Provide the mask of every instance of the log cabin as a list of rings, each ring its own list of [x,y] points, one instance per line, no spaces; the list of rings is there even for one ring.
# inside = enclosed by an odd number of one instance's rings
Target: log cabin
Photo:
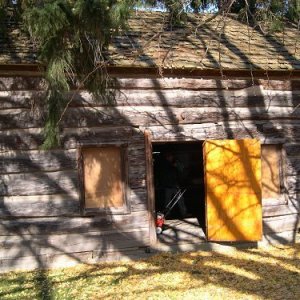
[[[218,17],[207,24],[193,14],[188,15],[186,26],[170,28],[163,12],[138,12],[130,18],[128,31],[113,38],[106,54],[109,60],[108,73],[117,80],[113,102],[98,101],[85,90],[75,90],[61,125],[61,147],[46,151],[40,149],[43,139],[43,120],[40,104],[45,94],[43,80],[43,66],[39,62],[36,48],[13,22],[9,24],[8,35],[0,38],[0,198],[0,270],[26,269],[65,266],[83,262],[89,263],[145,256],[154,251],[209,249],[224,245],[257,247],[264,243],[295,243],[299,229],[300,161],[300,68],[299,31],[291,26],[283,33],[264,34],[255,28],[246,25],[229,15],[225,27]],[[155,222],[157,211],[165,209],[166,201],[164,179],[173,176],[166,166],[166,155],[172,153],[172,166],[176,168],[176,186],[186,190],[180,201],[184,211],[176,204],[167,217],[163,232],[157,235]]]

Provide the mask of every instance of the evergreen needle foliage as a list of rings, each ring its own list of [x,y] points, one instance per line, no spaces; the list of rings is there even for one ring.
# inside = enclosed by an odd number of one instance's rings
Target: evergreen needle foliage
[[[117,33],[120,29],[125,28],[126,21],[133,6],[133,0],[43,0],[6,1],[0,0],[0,17],[5,18],[11,10],[18,12],[25,27],[39,50],[39,59],[46,67],[45,78],[48,84],[47,95],[45,103],[47,115],[44,130],[44,141],[42,148],[47,149],[59,146],[59,123],[68,102],[67,93],[72,88],[83,88],[93,93],[98,100],[100,95],[104,99],[110,99],[107,97],[109,82],[109,78],[105,70],[106,61],[104,51],[112,35]]]
[[[23,21],[31,36],[38,45],[40,50],[40,60],[47,66],[45,77],[48,83],[47,104],[47,120],[45,126],[45,137],[43,148],[59,146],[59,121],[68,101],[65,97],[66,93],[71,89],[71,85],[86,89],[97,95],[103,95],[107,92],[108,78],[105,72],[105,59],[103,52],[108,44],[112,34],[117,33],[119,29],[124,27],[133,3],[131,0],[120,1],[114,0],[73,0],[33,1],[23,1]]]

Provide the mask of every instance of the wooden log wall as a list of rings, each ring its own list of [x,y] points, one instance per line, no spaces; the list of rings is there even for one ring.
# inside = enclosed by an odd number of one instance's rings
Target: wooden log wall
[[[263,202],[264,234],[272,236],[284,232],[292,232],[293,238],[298,227],[300,183],[300,81],[277,80],[199,79],[146,79],[119,79],[114,101],[107,103],[95,100],[89,93],[82,91],[66,95],[73,99],[62,123],[61,148],[49,151],[40,151],[43,136],[42,121],[44,113],[41,104],[44,96],[43,82],[36,78],[0,78],[0,262],[0,270],[27,266],[45,266],[55,259],[68,258],[75,261],[85,261],[110,255],[116,258],[131,251],[143,251],[144,247],[149,246],[149,219],[147,199],[144,131],[148,129],[154,142],[181,141],[234,138],[259,138],[263,144],[282,144],[283,150],[284,196],[280,199]],[[128,144],[128,171],[130,214],[82,217],[80,207],[80,179],[78,175],[78,148],[86,143],[95,145],[109,142],[124,143]],[[284,242],[281,236],[277,241]]]

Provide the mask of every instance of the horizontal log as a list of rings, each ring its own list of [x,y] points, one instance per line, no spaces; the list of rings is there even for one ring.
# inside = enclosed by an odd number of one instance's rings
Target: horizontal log
[[[298,157],[287,157],[285,160],[285,174],[288,175],[300,175],[300,156]],[[300,131],[300,128],[299,129]]]
[[[292,119],[289,123],[289,121],[276,124],[277,125],[269,123],[264,125],[263,126],[263,132],[267,135],[276,135],[279,137],[294,137],[295,139],[299,139],[300,137],[300,125],[298,121],[298,120],[293,122]]]
[[[93,217],[71,217],[73,218],[59,217],[29,218],[23,218],[7,220],[1,220],[0,225],[0,236],[15,235],[23,236],[28,235],[32,236],[37,235],[45,235],[73,233],[105,232],[119,232],[126,231],[137,228],[149,228],[148,219],[148,215],[147,211],[141,211],[139,212],[134,212],[128,215],[112,215]]]
[[[190,89],[194,90],[211,89],[239,89],[252,86],[254,81],[248,80],[229,79],[227,80],[210,79],[206,79],[198,78],[200,79],[184,78],[136,78],[132,79],[128,78],[121,78],[117,80],[117,87],[119,88],[132,89],[136,88],[145,89]]]
[[[43,139],[43,133],[42,128],[32,128],[28,129],[20,129],[5,131],[0,131],[0,151],[19,150],[33,150],[40,149],[38,148],[42,145]]]
[[[100,251],[105,252],[124,249],[132,247],[145,246],[149,245],[149,228],[139,228],[118,232],[96,232],[52,235],[16,236],[0,236],[0,257],[3,259],[7,259],[16,258],[24,256],[41,255],[48,255],[65,253],[72,253],[88,251]]]
[[[61,147],[65,149],[72,149],[80,147],[78,146],[91,145],[99,145],[107,143],[111,143],[130,142],[132,135],[132,128],[124,126],[112,126],[106,127],[104,126],[100,128],[79,128],[73,129],[65,128],[61,136]],[[0,151],[19,150],[34,150],[39,149],[43,141],[43,132],[42,128],[31,128],[27,129],[15,129],[7,131],[0,131]],[[141,132],[139,139],[143,139],[143,135]]]
[[[294,143],[292,144],[286,144],[283,146],[286,152],[287,156],[300,156],[300,143]]]
[[[148,107],[139,107],[116,109],[70,109],[67,113],[63,122],[64,126],[71,127],[87,127],[100,126],[106,124],[126,124],[136,126],[165,125],[172,124],[176,125],[198,123],[230,121],[233,120],[237,121],[244,120],[279,120],[284,119],[299,120],[300,114],[300,110],[295,111],[291,108],[285,107],[272,107],[268,109],[264,108],[234,108],[229,110],[217,108],[175,108],[171,109],[155,108],[146,106]]]
[[[63,194],[72,194],[78,190],[78,175],[77,171],[61,171],[57,172],[45,172],[25,173],[4,175],[0,175],[0,196],[13,196],[17,195],[21,196],[30,195],[40,195]]]
[[[10,218],[15,217],[31,217],[54,216],[72,216],[80,214],[80,206],[79,195],[75,193],[71,194],[62,194],[44,195],[22,196],[0,196],[0,217]]]
[[[276,130],[272,133],[264,134],[264,130],[264,125],[272,121],[264,120],[242,121],[230,121],[215,123],[168,125],[160,126],[153,126],[149,127],[154,141],[167,141],[194,140],[217,139],[234,138],[238,139],[249,138],[259,138],[263,144],[272,143],[284,143],[288,141],[295,143],[295,137],[291,136],[282,136],[280,129]],[[136,132],[131,127],[115,126],[109,127],[80,128],[72,128],[64,129],[62,136],[62,147],[66,149],[72,149],[76,148],[81,144],[98,144],[110,142],[112,143],[120,141],[129,142],[129,148],[132,143],[137,143],[138,147],[144,147],[144,134],[140,130]],[[38,149],[42,142],[42,129],[38,128],[33,128],[29,129],[16,129],[8,131],[0,131],[0,150],[4,151],[21,149],[20,150]],[[286,127],[297,127],[299,123],[297,120],[285,122],[285,120],[279,121],[273,120],[273,127],[281,126]]]
[[[41,90],[45,88],[45,83],[44,79],[36,77],[29,77],[23,76],[25,77],[0,77],[0,91],[9,91],[30,90]]]
[[[109,101],[101,100],[96,100],[92,94],[84,91],[80,92],[75,91],[65,95],[68,99],[72,100],[69,105],[71,107],[78,107],[91,106],[95,107],[110,106],[156,106],[187,107],[270,107],[274,106],[285,107],[295,107],[300,104],[300,91],[280,91],[264,90],[259,86],[253,86],[246,89],[234,91],[200,91],[173,89],[169,90],[119,90],[115,92],[114,99]],[[38,107],[42,104],[45,97],[45,93],[38,91],[22,91],[18,92],[0,92],[0,109],[15,108],[27,108]]]
[[[0,196],[0,217],[9,217],[26,216],[30,217],[39,216],[53,216],[66,215],[70,216],[79,215],[80,211],[79,207],[80,203],[79,195],[71,193],[72,189],[71,184],[76,184],[68,176],[67,171],[59,173],[67,176],[63,180],[58,175],[54,176],[57,172],[52,173],[41,172],[26,174],[19,174],[3,175],[2,178],[1,192],[10,196]],[[130,167],[129,174],[129,189],[130,191],[128,200],[132,211],[138,211],[145,210],[147,206],[147,197],[145,187],[145,168],[138,165],[135,167]],[[78,177],[77,171],[72,175],[76,180]],[[64,194],[57,194],[54,192],[60,192]],[[11,196],[13,195],[24,195],[22,196]],[[67,185],[62,184],[67,181]],[[76,185],[74,189],[79,189]],[[66,190],[71,191],[66,194]],[[45,192],[46,195],[40,194]],[[50,193],[54,194],[48,195]]]
[[[129,126],[100,126],[102,127],[78,128],[68,128],[64,129],[61,135],[61,142],[62,146],[66,149],[71,149],[78,148],[78,146],[100,146],[103,144],[118,144],[123,143],[129,145],[132,143],[132,128]]]
[[[40,171],[55,171],[69,169],[75,169],[77,166],[77,150],[62,151],[64,150],[52,150],[50,151],[11,151],[0,153],[0,174],[15,173],[29,172]]]
[[[300,81],[298,80],[268,80],[262,79],[264,80],[258,80],[258,83],[262,85],[263,87],[267,89],[280,90],[300,90]]]
[[[219,108],[161,108],[145,106],[138,106],[134,107],[112,108],[70,108],[65,115],[61,126],[76,128],[81,127],[96,127],[106,125],[126,125],[141,126],[162,125],[175,124],[173,125],[198,123],[235,121],[252,120],[282,120],[286,119],[293,120],[299,120],[300,116],[300,110],[295,110],[290,107],[277,107],[235,108],[225,109]],[[1,110],[0,112],[1,116],[0,129],[5,130],[9,129],[41,127],[42,125],[41,119],[33,116],[30,110],[19,109]]]
[[[262,206],[263,208],[269,206],[276,206],[283,205],[287,204],[287,200],[286,197],[282,196],[283,197],[273,198],[262,198]]]
[[[253,86],[254,85],[262,85],[265,89],[282,90],[300,90],[300,81],[296,80],[262,80],[264,79],[256,80],[251,80],[229,79],[224,80],[214,79],[209,79],[199,78],[195,79],[191,78],[166,78],[144,79],[140,78],[138,79],[118,79],[119,85],[122,88],[149,88],[168,89],[179,88],[200,90],[203,89],[241,89]]]
[[[297,214],[291,214],[293,215],[280,216],[267,218],[263,220],[263,233],[265,234],[274,233],[278,233],[288,231],[296,231],[299,227],[299,215]]]
[[[150,89],[172,89],[177,88],[201,90],[202,89],[240,89],[253,86],[255,84],[260,84],[265,88],[277,90],[300,90],[300,82],[296,80],[292,81],[293,80],[256,80],[248,79],[250,80],[230,79],[222,80],[218,79],[190,78],[169,78],[166,77],[162,78],[117,78],[117,87],[129,89],[133,88]],[[45,84],[43,79],[36,77],[31,77],[26,76],[22,77],[4,77],[0,78],[0,91],[4,91],[33,90],[40,90],[44,88]]]
[[[31,109],[8,109],[4,110],[0,110],[0,130],[12,129],[21,128],[27,128],[42,127],[44,122],[43,118],[39,114],[35,114]]]
[[[21,91],[0,91],[0,109],[13,108],[34,108],[43,105],[43,100],[44,100],[46,96],[46,92],[44,91],[32,91],[25,90]]]
[[[148,128],[151,132],[153,141],[159,142],[172,141],[192,141],[212,139],[235,139],[256,138],[260,140],[262,144],[283,144],[288,137],[289,136],[282,137],[282,133],[274,134],[264,134],[263,129],[263,123],[267,123],[269,121],[259,122],[252,122],[244,121],[242,122],[211,123],[201,124],[186,124],[178,126],[172,126],[168,125],[164,126],[152,126]]]
[[[188,107],[263,107],[261,106],[269,107],[274,106],[285,107],[296,107],[300,102],[299,92],[267,91],[262,91],[257,85],[256,87],[238,91],[201,91],[179,90],[174,89],[165,91],[145,90],[131,90],[127,91],[123,90],[117,91],[113,102],[105,105],[120,106],[155,106]],[[100,101],[94,101],[92,95],[84,92],[73,96],[73,100],[70,106],[103,106]]]
[[[290,215],[296,214],[300,212],[299,208],[292,206],[294,205],[284,204],[280,204],[282,205],[272,206],[267,206],[263,207],[263,217],[281,216]]]

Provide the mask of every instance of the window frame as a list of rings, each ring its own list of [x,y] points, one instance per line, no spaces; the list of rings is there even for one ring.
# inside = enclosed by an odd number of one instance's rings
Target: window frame
[[[79,145],[78,150],[78,169],[80,188],[80,209],[81,215],[85,216],[104,215],[123,215],[131,213],[131,209],[129,201],[129,187],[128,180],[129,176],[128,167],[128,143],[122,143],[113,142],[109,143],[83,143]],[[84,175],[84,157],[83,155],[84,149],[93,148],[109,148],[114,146],[120,150],[121,172],[123,199],[124,203],[122,207],[118,208],[86,208],[85,203],[85,192]]]
[[[262,203],[263,207],[268,206],[272,206],[288,204],[285,185],[285,173],[284,175],[285,164],[284,159],[285,155],[284,146],[283,144],[275,143],[269,143],[265,144],[261,144],[261,153],[264,146],[274,146],[279,148],[280,161],[279,162],[279,197],[277,198],[264,198],[262,194]],[[262,152],[261,154],[261,161],[262,159]],[[263,178],[263,172],[262,174],[262,180]]]

